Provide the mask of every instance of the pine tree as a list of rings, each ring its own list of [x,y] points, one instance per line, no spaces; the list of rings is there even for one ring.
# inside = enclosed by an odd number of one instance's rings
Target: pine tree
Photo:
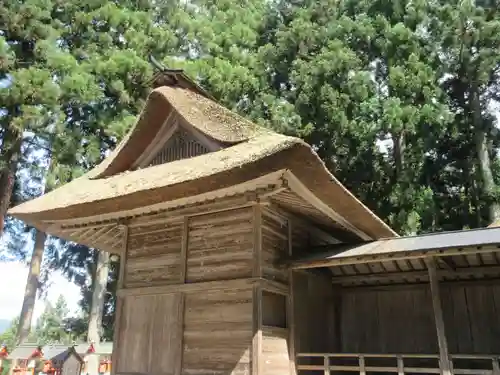
[[[475,205],[486,208],[487,215],[480,214],[475,226],[484,225],[500,219],[500,202],[494,168],[496,153],[499,145],[494,116],[492,109],[500,103],[498,82],[500,77],[500,10],[490,2],[456,1],[454,2],[442,2],[433,13],[432,34],[435,42],[441,46],[440,63],[446,75],[443,85],[446,89],[455,114],[455,125],[458,133],[467,135],[460,147],[476,150],[471,156],[472,162],[468,168],[468,178],[475,183],[475,189],[468,190],[475,195]]]
[[[79,2],[43,2],[29,1],[22,4],[10,2],[1,5],[2,17],[6,26],[1,42],[1,78],[8,78],[9,82],[0,93],[4,103],[13,105],[5,108],[6,115],[2,117],[3,143],[1,159],[5,161],[2,176],[8,180],[0,188],[6,190],[0,214],[4,213],[10,203],[10,190],[19,160],[23,142],[35,143],[35,151],[48,149],[50,154],[43,156],[54,161],[54,171],[46,179],[54,179],[58,186],[79,175],[100,161],[109,149],[117,143],[134,121],[146,95],[152,70],[147,60],[149,54],[168,54],[170,50],[177,51],[180,41],[177,37],[177,25],[168,28],[164,17],[176,16],[183,8],[175,8],[175,3],[159,6],[154,2],[116,4],[103,1],[86,4]],[[36,277],[31,277],[32,281],[25,311],[33,310]],[[43,234],[39,233],[33,264],[41,263]],[[10,135],[15,129],[19,137],[20,147],[8,146],[15,143]],[[21,326],[30,327],[29,318],[22,318]],[[21,330],[22,337],[26,336],[26,330]],[[28,132],[34,135],[28,140]]]
[[[65,298],[61,294],[58,298],[55,304],[48,302],[46,302],[44,311],[37,321],[34,331],[34,336],[36,339],[36,343],[40,345],[55,344],[65,344],[69,345],[72,343],[73,339],[70,332],[66,332],[66,321],[69,311]]]

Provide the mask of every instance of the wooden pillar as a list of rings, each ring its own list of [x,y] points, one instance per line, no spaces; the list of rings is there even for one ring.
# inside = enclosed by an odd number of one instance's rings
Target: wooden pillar
[[[295,322],[294,311],[295,307],[294,300],[294,270],[289,269],[288,273],[289,287],[289,294],[287,300],[287,327],[289,331],[288,346],[289,357],[290,363],[290,375],[297,375],[296,365],[295,350]],[[293,253],[293,222],[289,218],[287,225],[288,256],[292,259]]]
[[[185,293],[179,293],[180,301],[178,305],[179,312],[178,313],[178,320],[176,323],[176,328],[179,339],[180,353],[174,368],[174,375],[181,375],[183,369],[184,347],[184,330],[185,308],[185,303],[186,297]],[[182,284],[186,284],[187,276],[187,268],[189,245],[189,216],[185,216],[184,219],[182,233],[181,256],[180,262],[181,262],[180,278],[179,283]]]
[[[262,343],[263,339],[262,328],[262,290],[260,286],[253,286],[253,328],[252,351],[252,375],[261,375],[261,365]]]
[[[117,366],[117,361],[120,345],[120,323],[123,306],[123,297],[118,292],[124,288],[126,266],[129,234],[129,230],[128,226],[124,225],[123,228],[123,238],[122,253],[120,256],[120,266],[117,285],[117,292],[115,310],[115,316],[113,338],[113,348],[111,356],[111,374],[114,375],[116,374]]]
[[[181,263],[180,278],[179,282],[182,284],[186,283],[187,273],[187,261],[188,255],[189,233],[189,217],[185,216],[184,218],[182,234],[181,257],[180,261]]]
[[[451,363],[448,350],[448,346],[445,331],[445,327],[442,308],[437,272],[434,259],[430,258],[425,260],[428,270],[434,315],[438,341],[441,375],[452,375],[451,367]]]
[[[253,237],[254,235],[253,244],[253,271],[252,273],[253,277],[262,277],[262,209],[259,203],[253,206]]]
[[[262,326],[262,288],[259,286],[253,286],[253,322],[252,357],[252,363],[251,367],[252,371],[252,375],[259,375],[261,371],[262,341],[263,341]],[[260,204],[255,204],[253,207],[253,257],[253,277],[262,277],[262,210]]]

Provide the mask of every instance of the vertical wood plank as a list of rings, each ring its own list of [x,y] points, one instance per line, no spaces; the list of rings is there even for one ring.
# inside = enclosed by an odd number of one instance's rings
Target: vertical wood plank
[[[120,260],[120,264],[119,275],[117,284],[117,288],[119,289],[123,289],[125,285],[126,270],[127,256],[128,248],[129,234],[129,230],[128,226],[124,225],[123,228],[123,235],[122,254]]]
[[[252,375],[261,375],[261,370],[262,344],[262,338],[263,340],[262,331],[262,290],[260,286],[253,286],[253,327],[252,350]]]
[[[123,301],[124,297],[120,297],[117,292],[117,297],[116,301],[114,326],[113,339],[114,344],[113,349],[111,356],[111,363],[112,361],[111,371],[112,375],[116,375],[117,363],[120,359],[118,357],[120,342],[121,318],[122,313],[123,309]],[[129,237],[129,230],[128,226],[124,225],[123,228],[123,236],[122,253],[120,257],[120,266],[117,284],[117,291],[123,289],[125,284],[125,277],[127,257]]]
[[[442,307],[441,303],[439,285],[435,261],[432,259],[426,258],[426,264],[428,269],[434,314],[440,357],[440,364],[442,375],[452,375],[450,361],[446,336]]]
[[[154,359],[153,356],[153,349],[154,341],[153,334],[155,327],[155,322],[156,324],[155,318],[158,302],[162,300],[161,296],[152,296],[148,298],[150,298],[151,310],[151,315],[149,318],[149,324],[147,336],[149,337],[149,341],[148,360],[147,364],[149,373],[152,373],[154,369],[153,364]],[[143,334],[147,334],[144,331]]]
[[[184,340],[184,329],[185,307],[185,293],[179,293],[178,296],[179,300],[178,307],[179,311],[178,312],[178,318],[176,326],[177,334],[178,339],[179,337],[179,347],[180,345],[179,353],[179,357],[175,364],[174,369],[174,375],[181,375],[183,367]]]
[[[287,323],[289,335],[288,346],[290,365],[290,374],[293,375],[297,374],[296,367],[295,342],[295,328],[294,305],[294,289],[293,270],[289,270],[288,273],[289,285],[289,289],[287,319]],[[289,218],[287,225],[287,234],[288,256],[291,258],[293,254],[293,241],[292,222]]]
[[[253,327],[252,350],[252,375],[257,375],[261,374],[261,366],[260,362],[262,354],[262,289],[258,286],[253,286]],[[255,277],[262,277],[262,214],[261,207],[258,203],[253,206],[253,268],[252,275]]]
[[[260,204],[255,204],[253,207],[253,234],[254,238],[253,249],[253,271],[252,273],[254,277],[262,277],[262,210]]]
[[[182,234],[181,256],[180,261],[180,283],[184,284],[186,282],[187,272],[187,259],[188,255],[189,233],[189,217],[185,216],[184,218]]]
[[[333,317],[334,321],[333,324],[333,332],[334,336],[333,341],[333,350],[336,352],[342,352],[342,295],[341,291],[339,287],[335,287],[334,291],[333,304],[334,302],[333,311],[334,309]]]
[[[451,338],[448,334],[447,340],[455,343],[448,348],[453,352],[462,353],[473,352],[473,344],[470,320],[469,317],[469,312],[465,286],[452,286],[448,288],[452,299],[452,306],[449,308],[450,312],[449,314],[453,323],[452,327],[460,327],[459,329],[455,329]]]

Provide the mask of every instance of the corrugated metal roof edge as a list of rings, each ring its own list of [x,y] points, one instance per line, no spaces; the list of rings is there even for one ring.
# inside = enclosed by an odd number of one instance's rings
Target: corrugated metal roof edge
[[[491,228],[483,228],[433,233],[411,236],[387,238],[356,244],[339,244],[320,247],[311,249],[311,251],[317,250],[318,252],[290,260],[288,265],[292,268],[308,268],[306,267],[296,267],[301,263],[334,259],[351,258],[361,259],[386,254],[437,251],[462,247],[477,247],[487,245],[500,245],[500,227],[493,227]],[[482,233],[494,234],[493,238],[489,237],[490,240],[473,241],[473,242],[441,244],[437,237],[450,237],[456,235],[460,235],[473,236]],[[430,238],[435,240],[433,246],[429,246],[419,247],[415,242],[423,241],[427,242]],[[405,248],[397,248],[402,242],[413,240],[413,245],[411,249]],[[394,245],[391,249],[387,249],[390,245]],[[368,253],[362,251],[372,249]],[[379,251],[372,251],[376,249]]]
[[[435,232],[429,233],[425,233],[414,235],[395,237],[387,237],[381,238],[376,241],[397,240],[415,238],[428,237],[452,234],[468,232],[478,232],[485,231],[500,230],[500,227],[494,227],[488,226],[490,227],[486,227],[467,229],[448,231]]]

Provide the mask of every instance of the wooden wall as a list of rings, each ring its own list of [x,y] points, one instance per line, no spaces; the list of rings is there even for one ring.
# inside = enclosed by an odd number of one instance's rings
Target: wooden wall
[[[296,323],[295,330],[295,346],[297,352],[313,352],[326,353],[338,350],[337,346],[338,340],[336,329],[337,320],[335,307],[337,298],[334,292],[330,278],[306,272],[295,271],[293,276],[294,278],[294,315]]]
[[[203,215],[195,216],[188,219],[189,226],[187,260],[187,282],[195,282],[252,277],[253,243],[253,208],[244,208]]]
[[[67,359],[63,362],[61,374],[68,375],[81,375],[82,365],[81,359],[76,355],[74,354],[70,354]]]
[[[341,340],[343,352],[387,353],[414,353],[433,354],[438,353],[437,337],[433,314],[430,290],[428,285],[424,285],[401,287],[395,286],[382,289],[347,289],[342,293],[341,308],[342,335]],[[463,284],[441,284],[441,297],[449,350],[453,354],[498,354],[500,343],[500,284],[489,285],[478,282]]]
[[[288,219],[280,215],[276,212],[270,209],[265,208],[262,212],[262,267],[263,277],[270,280],[276,280],[288,285],[288,271],[282,267],[281,268],[277,266],[278,262],[288,255]]]
[[[119,341],[115,348],[118,350],[116,364],[112,364],[117,372],[129,372],[163,374],[169,374],[174,373],[175,367],[179,365],[178,359],[182,353],[182,333],[179,324],[182,318],[183,295],[179,293],[161,295],[145,296],[128,296],[124,299],[120,319],[120,332]]]
[[[311,228],[303,224],[294,224],[294,217],[265,204],[254,203],[236,207],[233,202],[236,198],[228,198],[228,206],[224,209],[223,201],[218,201],[216,213],[203,206],[184,215],[157,216],[151,221],[139,218],[129,224],[127,248],[120,286],[117,320],[118,329],[114,339],[117,343],[113,369],[116,373],[135,372],[159,375],[255,375],[260,374],[285,375],[294,374],[295,340],[302,349],[326,351],[333,339],[326,333],[324,323],[333,310],[324,307],[333,295],[331,284],[321,277],[292,273],[280,266],[279,261],[293,253],[293,246],[301,247],[309,241]]]
[[[262,210],[262,269],[264,278],[275,281],[288,286],[289,292],[281,302],[279,297],[269,292],[264,292],[263,299],[263,344],[261,361],[263,374],[294,374],[295,353],[300,351],[305,352],[327,352],[333,350],[336,341],[335,334],[334,306],[335,298],[333,286],[329,277],[306,272],[290,272],[278,266],[280,260],[287,256],[292,255],[294,250],[303,249],[314,237],[312,225],[288,213],[273,207],[267,207]]]
[[[117,314],[119,329],[115,339],[118,344],[114,360],[116,364],[113,368],[116,373],[132,372],[162,375],[232,374],[237,375],[250,374],[252,341],[254,327],[253,316],[254,295],[252,285],[244,282],[253,277],[255,234],[253,204],[240,208],[220,210],[221,202],[217,202],[219,210],[203,214],[172,216],[164,221],[156,219],[152,225],[141,219],[129,224],[127,247]],[[210,211],[207,207],[201,206],[199,212]],[[234,282],[240,286],[234,289]]]
[[[187,295],[186,300],[184,323],[184,333],[183,374],[228,374],[241,375],[250,373],[250,357],[252,337],[252,289],[221,291]]]
[[[183,233],[183,222],[180,220],[148,225],[143,225],[130,227],[127,249],[124,283],[125,288],[162,285],[179,283],[180,279],[181,263],[181,252]]]
[[[475,284],[461,285],[443,284],[441,297],[448,341],[449,352],[455,353],[500,354],[500,281],[495,284]]]
[[[349,353],[426,353],[438,353],[435,325],[431,299],[430,289],[423,287],[416,289],[404,289],[372,290],[354,289],[343,291],[341,301],[341,351]]]

